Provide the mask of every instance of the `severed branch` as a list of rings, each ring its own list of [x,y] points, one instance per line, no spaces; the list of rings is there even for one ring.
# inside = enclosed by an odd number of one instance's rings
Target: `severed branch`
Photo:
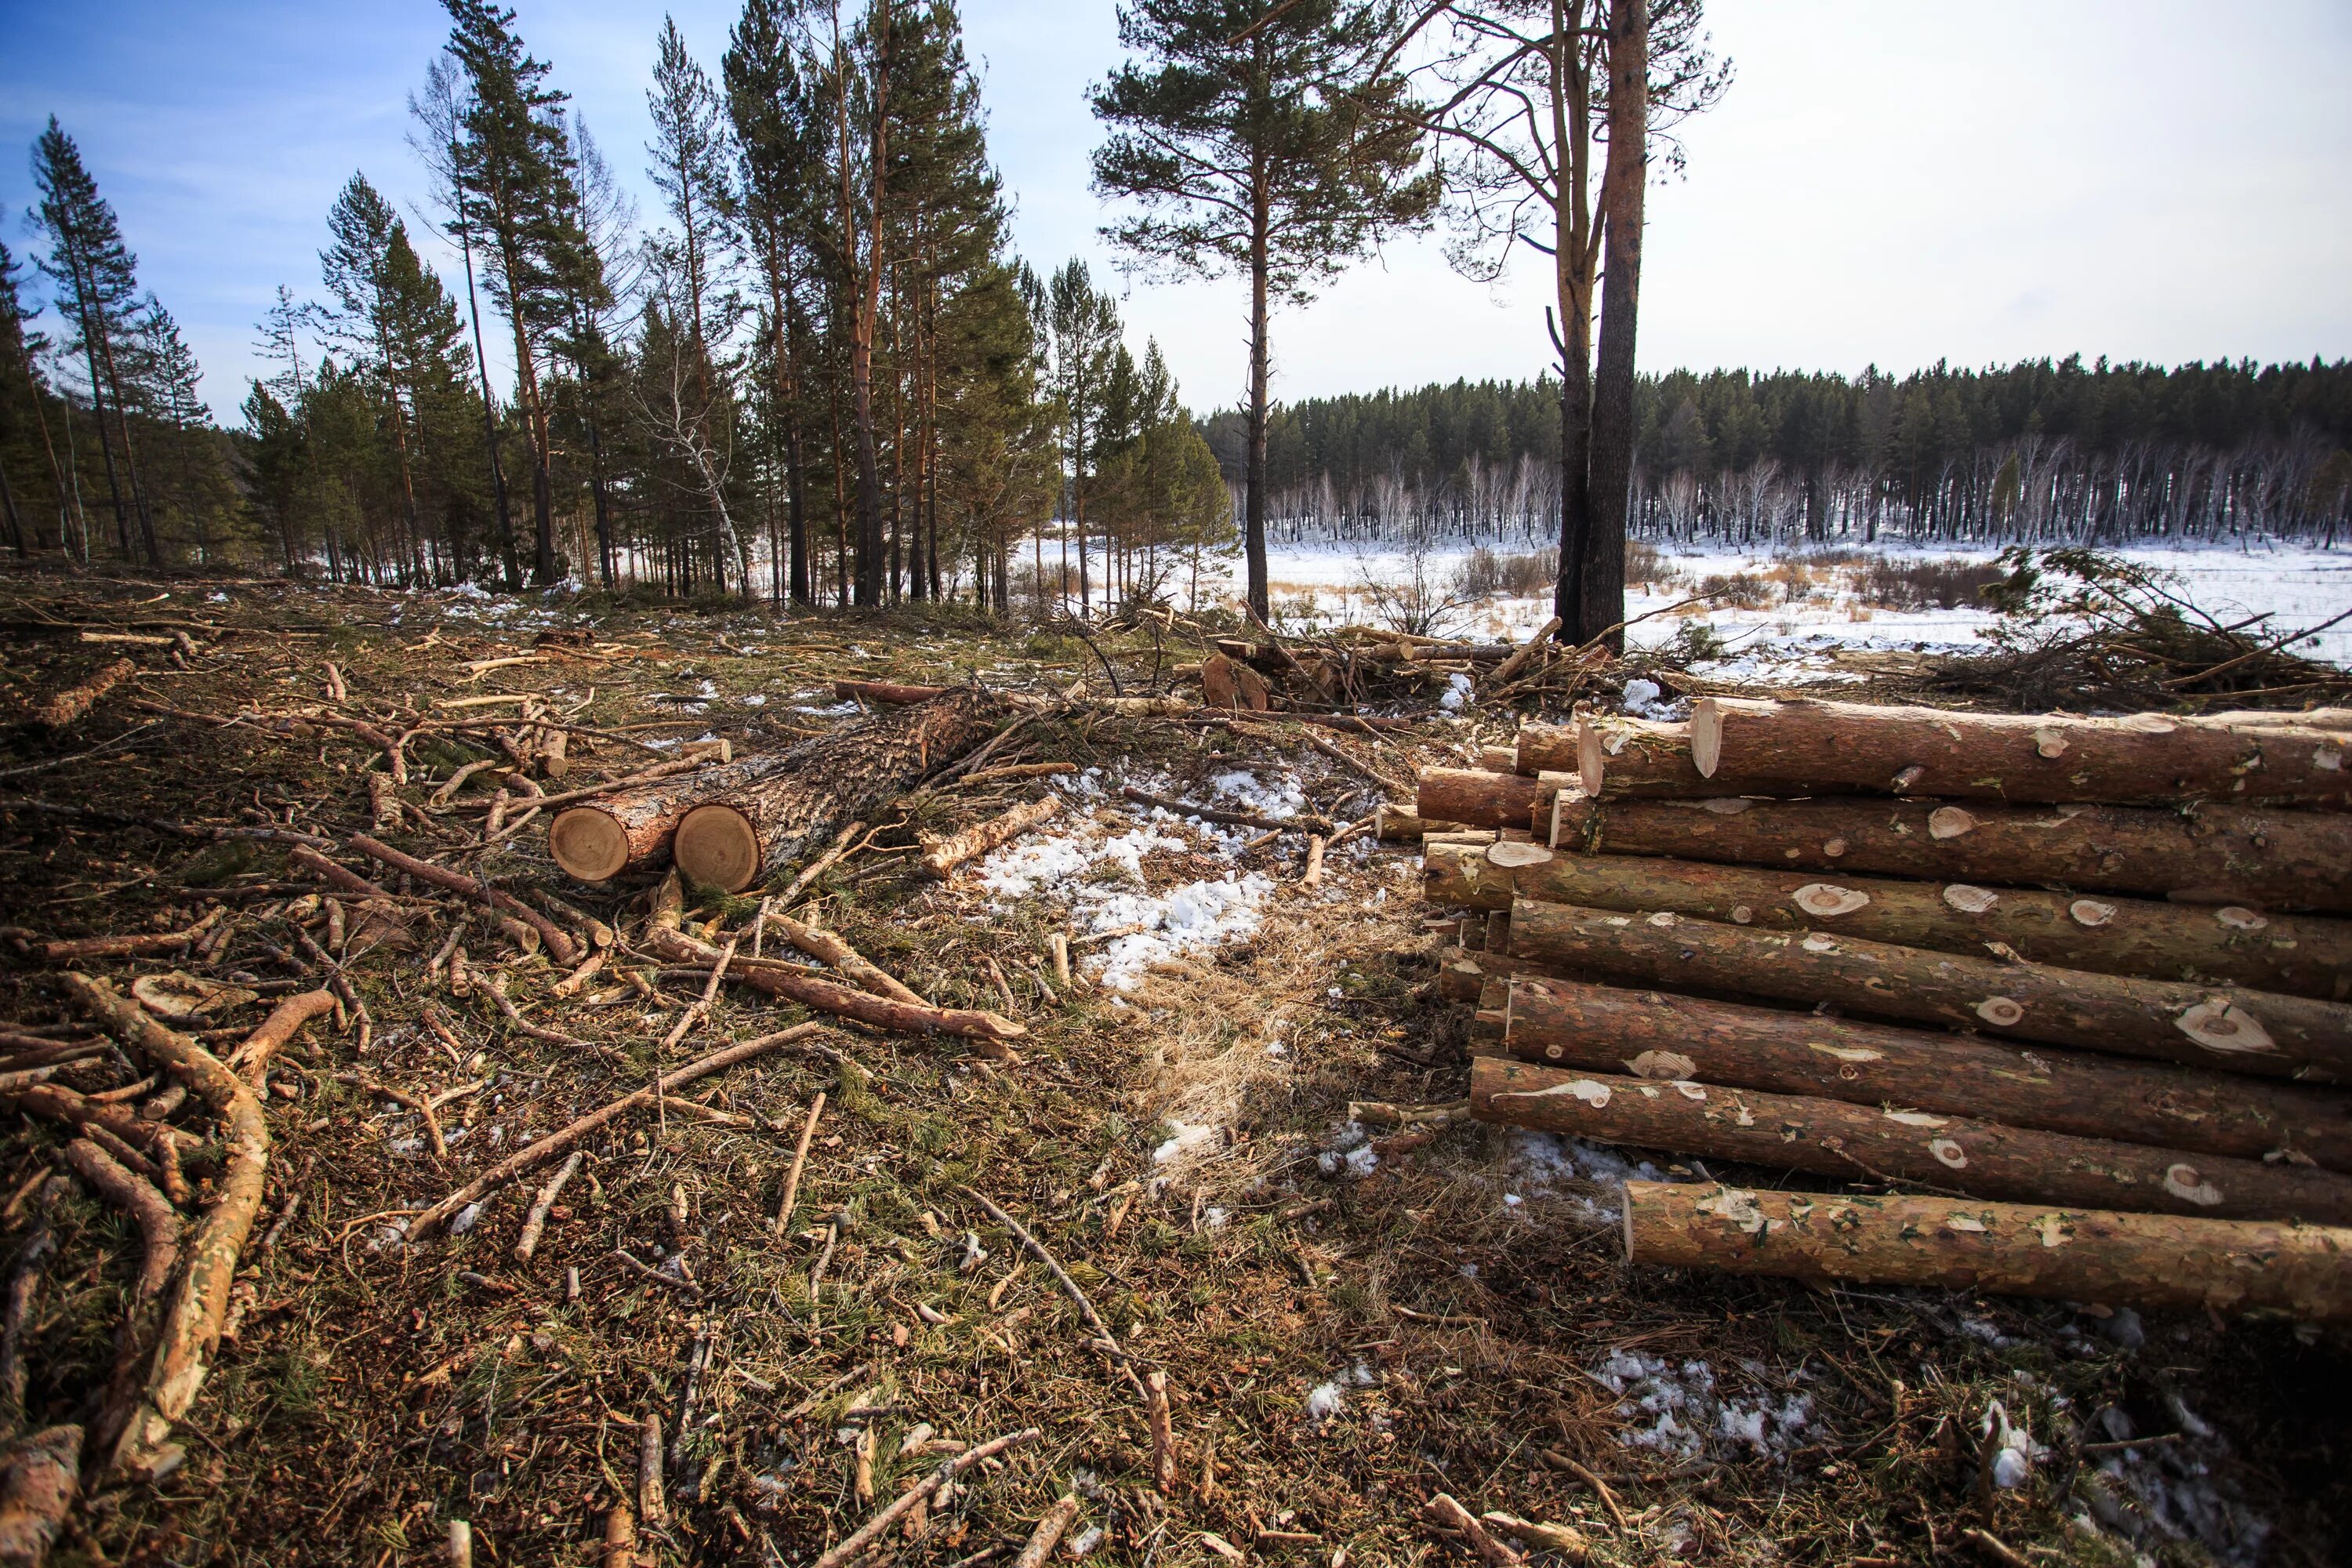
[[[554,1177],[538,1192],[528,1213],[515,1251],[517,1261],[527,1264],[531,1261],[541,1240],[547,1219],[565,1187],[581,1168],[584,1158],[583,1152],[574,1149]]]
[[[336,998],[331,990],[319,989],[286,997],[226,1059],[232,1069],[242,1072],[257,1092],[263,1087],[270,1058],[291,1039],[305,1022],[332,1011]]]
[[[861,955],[837,932],[808,925],[771,910],[764,915],[767,922],[776,926],[796,949],[830,965],[866,991],[920,1007],[931,1005],[925,998]]]
[[[134,1288],[134,1301],[144,1301],[160,1292],[168,1280],[179,1257],[183,1227],[180,1214],[152,1183],[117,1161],[87,1138],[69,1141],[61,1152],[65,1163],[100,1195],[131,1216],[141,1230],[144,1248],[141,1270]]]
[[[569,965],[578,961],[578,948],[572,938],[552,921],[517,898],[476,878],[409,856],[366,835],[352,835],[348,841],[351,847],[419,879],[476,899],[534,929],[555,963]]]
[[[1255,814],[1208,807],[1150,794],[1132,785],[1126,785],[1121,790],[1122,797],[1136,804],[1163,809],[1181,817],[1194,817],[1224,825],[1271,830],[1328,834],[1336,829],[1331,820],[1316,814],[1302,814],[1282,820]]]
[[[912,1487],[815,1561],[814,1568],[843,1568],[866,1555],[898,1521],[919,1507],[926,1507],[940,1489],[985,1459],[1019,1444],[1042,1436],[1039,1428],[1031,1427],[985,1442],[947,1459],[932,1474]]]
[[[94,960],[144,956],[184,949],[211,930],[226,914],[226,907],[217,907],[194,924],[181,931],[84,939],[51,941],[40,944],[41,960],[51,964],[88,962]]]
[[[1055,1255],[1029,1231],[998,1205],[971,1187],[960,1184],[956,1190],[973,1201],[1004,1226],[1055,1275],[1079,1309],[1082,1316],[1099,1337],[1097,1347],[1109,1355],[1148,1405],[1150,1395],[1127,1352],[1121,1347],[1086,1293]]]
[[[925,837],[922,864],[928,875],[943,880],[961,865],[989,853],[1050,819],[1060,811],[1064,803],[1060,795],[1049,793],[1036,799],[1018,804],[1002,815],[943,837]]]

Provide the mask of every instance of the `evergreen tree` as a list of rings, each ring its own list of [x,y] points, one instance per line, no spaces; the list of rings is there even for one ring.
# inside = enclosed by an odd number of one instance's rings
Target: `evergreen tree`
[[[1078,596],[1082,615],[1090,608],[1085,505],[1089,469],[1119,347],[1121,325],[1112,300],[1095,289],[1084,261],[1074,258],[1056,272],[1049,286],[1049,313],[1053,395],[1062,421],[1067,468],[1063,595],[1068,597],[1067,538],[1075,531],[1078,551]]]
[[[1406,86],[1387,62],[1386,47],[1398,28],[1389,0],[1137,0],[1118,10],[1121,45],[1137,57],[1090,92],[1094,112],[1115,130],[1093,161],[1099,193],[1137,202],[1142,212],[1106,231],[1120,245],[1149,259],[1192,272],[1238,272],[1250,279],[1249,386],[1245,459],[1247,595],[1254,614],[1268,615],[1265,521],[1270,309],[1276,300],[1300,300],[1389,229],[1423,223],[1438,196],[1435,176],[1419,173],[1418,132],[1402,109]]]
[[[122,553],[159,564],[163,554],[141,476],[129,420],[129,394],[135,389],[135,363],[127,363],[133,351],[139,295],[135,259],[122,239],[118,220],[84,164],[78,146],[52,116],[35,146],[34,174],[41,198],[37,211],[50,243],[40,267],[65,292],[60,306],[70,331],[67,348],[84,359]]]

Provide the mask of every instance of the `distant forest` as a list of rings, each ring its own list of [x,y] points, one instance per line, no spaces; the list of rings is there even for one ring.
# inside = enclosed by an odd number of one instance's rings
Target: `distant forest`
[[[1893,539],[1934,543],[2221,539],[2263,533],[2332,545],[2352,532],[2352,363],[2086,364],[2079,356],[1974,371],[1939,365],[1910,375],[1680,371],[1639,380],[1632,531],[1643,539],[1743,544]],[[1558,542],[1558,384],[1548,377],[1533,383],[1479,382],[1300,401],[1276,410],[1269,436],[1269,534],[1278,543],[1427,537],[1480,542]],[[1230,480],[1240,476],[1241,416],[1224,410],[1203,426]]]

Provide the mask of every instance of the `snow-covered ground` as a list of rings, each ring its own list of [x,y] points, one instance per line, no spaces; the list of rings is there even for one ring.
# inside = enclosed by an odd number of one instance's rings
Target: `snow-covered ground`
[[[1628,633],[1636,647],[1668,644],[1691,621],[1705,622],[1725,645],[1726,658],[1698,669],[1726,679],[1770,679],[1835,675],[1829,658],[1835,652],[1948,653],[1979,647],[1993,616],[1979,608],[1897,611],[1866,605],[1854,593],[1851,571],[1817,565],[1814,594],[1766,609],[1709,607],[1643,620]],[[2251,541],[2228,548],[2130,547],[2113,552],[2131,562],[2173,574],[2189,600],[2225,623],[2269,613],[2278,631],[2316,626],[2352,607],[2352,552]],[[1276,552],[1270,559],[1270,585],[1277,612],[1322,624],[1377,620],[1381,595],[1419,576],[1442,593],[1470,552],[1466,548],[1415,561],[1393,552],[1325,546]],[[1801,554],[1682,552],[1665,556],[1672,579],[1633,584],[1628,615],[1645,616],[1688,599],[1709,576],[1764,575],[1807,558]],[[1456,611],[1445,629],[1474,636],[1524,637],[1551,613],[1547,596],[1487,598]],[[2346,622],[2298,650],[2352,667],[2352,622]],[[1890,560],[1989,562],[1995,550],[1885,548]]]

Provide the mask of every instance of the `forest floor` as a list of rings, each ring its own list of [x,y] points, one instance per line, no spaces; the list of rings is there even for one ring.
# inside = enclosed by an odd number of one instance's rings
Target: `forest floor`
[[[658,1047],[700,994],[631,954],[646,889],[568,883],[536,824],[478,850],[484,793],[434,794],[482,749],[425,744],[398,846],[564,904],[620,933],[614,963],[565,998],[562,969],[480,923],[468,928],[469,995],[429,967],[462,903],[404,898],[405,931],[340,964],[371,1021],[314,1021],[271,1071],[269,1180],[242,1306],[182,1434],[187,1461],[156,1484],[103,1490],[75,1516],[54,1563],[398,1564],[444,1562],[447,1521],[469,1520],[481,1563],[597,1563],[614,1504],[639,1504],[640,1422],[661,1418],[667,1516],[639,1521],[642,1563],[811,1563],[956,1442],[1039,1432],[974,1471],[900,1562],[1008,1562],[1058,1496],[1078,1498],[1061,1563],[1394,1564],[1472,1560],[1422,1514],[1431,1496],[1582,1531],[1594,1563],[2334,1563],[2352,1556],[2352,1352],[2287,1325],[1626,1268],[1619,1260],[1615,1152],[1458,1121],[1404,1135],[1351,1122],[1349,1102],[1459,1099],[1467,1011],[1433,999],[1415,848],[1350,839],[1307,888],[1301,837],[1203,828],[1123,803],[1121,783],[1261,812],[1364,816],[1389,779],[1506,739],[1518,715],[1475,709],[1370,738],[1275,722],[1057,716],[993,762],[1076,762],[1059,819],[943,884],[914,868],[913,837],[1002,811],[1023,786],[936,791],[823,878],[803,911],[938,1004],[1009,1008],[1029,1030],[1013,1060],[840,1025],[605,1128],[528,1265],[513,1252],[540,1173],[494,1193],[452,1233],[405,1240],[401,1223],[497,1159],[675,1066],[804,1016],[730,987],[665,1056]],[[117,980],[186,968],[265,994],[208,1021],[226,1046],[323,966],[299,955],[303,873],[269,842],[202,843],[140,820],[282,828],[341,844],[370,826],[369,747],[344,731],[246,718],[315,711],[339,676],[352,714],[530,692],[631,738],[576,750],[572,784],[708,735],[761,751],[855,718],[830,677],[998,683],[1045,692],[1102,676],[1079,640],[927,610],[785,619],[735,606],[367,594],[279,584],[14,579],[0,595],[0,921],[43,939],[175,929],[217,906],[231,934],[194,955],[89,965]],[[75,1187],[47,1215],[58,1243],[27,1316],[23,1430],[82,1416],[105,1382],[140,1247],[127,1219]],[[1171,1393],[1176,1477],[1155,1486],[1143,1404],[1058,1282],[966,1189],[1024,1224]],[[63,1130],[16,1112],[0,1121],[0,1258],[21,1253]],[[15,720],[127,646],[144,670],[56,739]],[[20,1028],[72,1019],[53,973],[13,951],[0,955],[0,1016]],[[1097,639],[1132,691],[1199,650],[1145,629]],[[815,1095],[827,1096],[791,1225],[775,1215],[794,1142]],[[191,637],[180,669],[154,645],[89,643],[85,634]],[[1061,986],[1046,956],[1053,931],[1074,940],[1081,982]],[[688,916],[741,931],[751,904],[720,897]],[[586,1045],[535,1038],[493,1005],[496,983],[532,1026]],[[103,1059],[74,1068],[93,1092],[129,1077]],[[438,1099],[443,1154],[411,1105]]]

